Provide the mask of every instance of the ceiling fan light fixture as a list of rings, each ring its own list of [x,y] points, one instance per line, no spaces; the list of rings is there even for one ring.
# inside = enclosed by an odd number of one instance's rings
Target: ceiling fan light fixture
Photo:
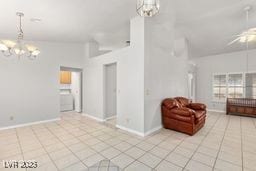
[[[242,36],[244,37],[241,37],[239,41],[242,43],[245,43],[247,41],[247,37],[246,36]]]
[[[250,42],[255,41],[256,37],[255,35],[252,35],[248,36],[247,40],[248,38],[248,42]]]
[[[252,31],[252,29],[249,29],[249,30],[242,33],[239,37],[239,42],[241,43],[252,42],[256,40],[256,31]],[[253,29],[255,29],[254,27]]]

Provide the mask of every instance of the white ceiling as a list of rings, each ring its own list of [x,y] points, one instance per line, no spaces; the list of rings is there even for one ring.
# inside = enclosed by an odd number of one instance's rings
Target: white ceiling
[[[84,43],[91,39],[98,41],[102,49],[114,49],[125,45],[125,41],[129,39],[129,19],[136,16],[136,0],[2,0],[0,3],[0,38],[16,38],[17,29],[17,19],[15,15],[16,11],[21,11],[25,13],[23,25],[25,34],[25,39],[30,40]],[[245,14],[243,11],[244,6],[251,4],[254,8],[250,16],[250,21],[249,26],[256,27],[256,0],[160,0],[161,4],[161,12],[175,9],[176,13],[176,28],[188,39],[190,50],[192,57],[197,57],[215,54],[231,52],[241,50],[245,47],[241,44],[237,44],[230,46],[225,46],[233,39],[231,36],[242,32],[245,27]],[[30,18],[39,18],[43,20],[38,23],[31,22]],[[250,47],[256,48],[253,43]]]
[[[25,16],[23,20],[23,28],[25,35],[24,39],[31,40],[67,42],[79,42],[77,43],[85,42],[91,39],[97,40],[101,45],[110,46],[110,41],[113,46],[119,46],[126,43],[124,42],[129,39],[129,19],[136,15],[135,7],[136,5],[136,0],[0,0],[0,37],[15,38],[17,31],[16,24],[17,26],[17,21],[16,12],[19,11],[23,12]],[[34,23],[29,20],[32,18],[39,18],[43,21],[39,23]]]
[[[234,35],[241,33],[246,27],[246,14],[243,9],[248,5],[252,5],[253,8],[250,14],[249,27],[256,27],[256,0],[195,0],[191,1],[187,0],[175,0],[176,7],[177,11],[177,21],[176,26],[185,36],[189,42],[190,53],[192,57],[198,57],[217,54],[238,51],[245,49],[245,44],[237,43],[230,46],[227,46],[228,43],[235,39]],[[256,42],[250,44],[250,48],[256,48]]]

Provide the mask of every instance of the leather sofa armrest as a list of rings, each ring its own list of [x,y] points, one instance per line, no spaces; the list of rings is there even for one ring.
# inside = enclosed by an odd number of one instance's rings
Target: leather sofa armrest
[[[195,110],[206,110],[206,105],[201,103],[191,103],[188,107]]]
[[[189,117],[195,114],[195,111],[191,109],[183,107],[181,108],[175,108],[171,110],[171,113],[173,113],[177,115],[180,115]]]

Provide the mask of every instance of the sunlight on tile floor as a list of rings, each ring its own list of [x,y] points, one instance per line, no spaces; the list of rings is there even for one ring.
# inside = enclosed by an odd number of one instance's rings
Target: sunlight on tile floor
[[[50,171],[60,170],[67,171],[79,171],[86,170],[100,161],[108,158],[114,164],[126,171],[149,171],[153,170],[162,171],[188,170],[201,171],[215,170],[234,171],[238,170],[249,171],[256,170],[256,119],[247,117],[231,116],[215,113],[208,113],[206,125],[194,136],[189,136],[173,131],[164,129],[153,135],[144,138],[133,135],[102,123],[99,123],[75,113],[71,113],[62,115],[62,120],[50,123],[36,125],[20,128],[0,131],[0,170],[6,170],[10,171],[13,169],[4,169],[2,162],[4,160],[36,160],[40,166],[36,169],[27,169],[27,171],[33,170]]]

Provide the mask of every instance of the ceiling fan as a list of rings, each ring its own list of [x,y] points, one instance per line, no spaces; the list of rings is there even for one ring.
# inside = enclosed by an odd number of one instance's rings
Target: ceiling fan
[[[251,6],[246,6],[244,9],[246,13],[246,30],[244,31],[240,34],[233,36],[236,37],[234,40],[227,44],[230,45],[231,45],[238,42],[244,43],[248,43],[256,40],[256,27],[252,28],[249,28],[248,24],[249,22],[249,13],[252,8]]]

